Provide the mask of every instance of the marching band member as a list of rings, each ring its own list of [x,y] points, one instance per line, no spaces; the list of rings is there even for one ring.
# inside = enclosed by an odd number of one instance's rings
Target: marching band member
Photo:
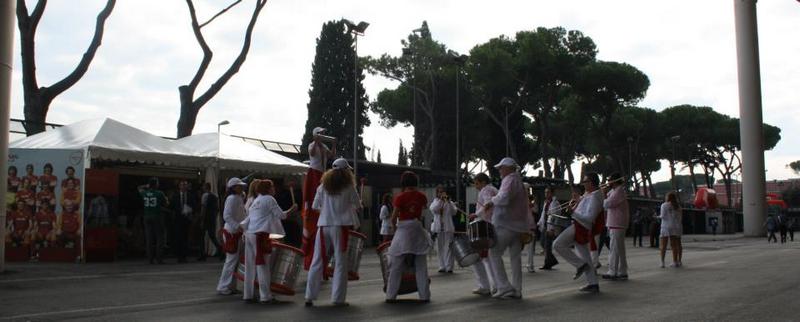
[[[492,298],[506,298],[521,299],[522,283],[521,266],[521,233],[528,233],[530,219],[527,194],[523,186],[516,161],[511,158],[505,157],[495,166],[499,171],[502,179],[499,191],[485,206],[489,208],[497,207],[493,210],[492,222],[494,226],[496,239],[494,247],[489,250],[490,262],[497,291]],[[506,249],[509,249],[512,274],[512,283],[509,282],[503,263],[502,257]]]
[[[401,182],[402,192],[396,195],[393,203],[394,208],[390,221],[395,229],[395,234],[387,252],[389,258],[389,271],[386,289],[386,303],[397,303],[396,297],[400,287],[401,277],[407,262],[413,262],[419,298],[423,302],[430,302],[430,292],[427,268],[427,254],[432,244],[430,236],[425,230],[421,222],[422,211],[427,204],[427,199],[425,195],[417,190],[419,179],[416,174],[410,171],[406,171],[401,176]]]
[[[599,176],[595,173],[587,173],[581,181],[585,188],[586,192],[574,210],[572,216],[574,223],[563,231],[556,239],[553,246],[560,255],[571,264],[576,267],[576,272],[573,278],[578,279],[581,275],[586,274],[588,285],[579,290],[583,292],[590,292],[595,293],[599,292],[599,287],[595,270],[591,265],[592,259],[589,249],[590,240],[593,238],[592,234],[592,230],[595,220],[602,209],[602,204],[603,198],[602,193],[598,190],[599,180]],[[570,247],[574,246],[574,252]]]
[[[298,207],[294,204],[290,209],[283,211],[272,196],[275,190],[272,180],[260,180],[256,188],[258,196],[250,207],[247,217],[240,223],[245,233],[245,273],[243,299],[247,301],[252,301],[254,296],[254,282],[257,277],[259,285],[259,302],[264,303],[281,303],[272,296],[270,289],[270,257],[272,250],[270,234],[285,235],[281,220],[286,218],[287,214],[292,212]]]
[[[556,227],[548,223],[548,217],[553,214],[559,215],[560,203],[554,198],[552,188],[546,187],[544,193],[543,206],[540,215],[538,226],[540,230],[541,242],[544,252],[544,265],[539,269],[547,270],[551,270],[553,266],[557,265],[558,261],[553,254],[553,241],[555,238],[555,231]]]
[[[484,206],[487,203],[491,201],[491,198],[498,194],[498,190],[494,186],[490,184],[490,177],[484,173],[480,173],[475,176],[474,181],[475,188],[479,191],[476,203],[476,213],[470,216],[470,220],[491,222],[492,218],[492,209]],[[491,272],[490,265],[488,258],[488,249],[480,252],[481,260],[473,265],[473,270],[477,283],[477,288],[473,290],[473,294],[488,296],[494,288],[487,272]]]
[[[436,186],[436,196],[429,208],[433,215],[433,220],[430,231],[438,236],[436,238],[437,250],[437,254],[439,258],[439,273],[453,273],[454,257],[449,246],[453,242],[454,234],[453,214],[454,216],[456,208],[450,201],[445,190],[442,186]]]
[[[223,248],[226,257],[218,283],[217,292],[222,295],[228,295],[238,293],[236,289],[236,280],[234,277],[234,273],[238,264],[240,243],[243,233],[240,223],[245,220],[246,214],[242,193],[243,189],[246,185],[241,179],[234,177],[229,179],[226,186],[228,191],[228,195],[225,200],[223,208],[223,214],[224,226],[222,230],[222,237]]]
[[[342,157],[333,162],[332,169],[325,172],[321,180],[322,184],[318,188],[312,206],[314,210],[320,211],[314,248],[313,258],[308,274],[305,298],[307,306],[313,306],[313,301],[317,299],[320,289],[323,273],[326,265],[332,254],[335,263],[331,298],[334,306],[347,306],[346,298],[348,273],[347,247],[349,232],[354,224],[354,215],[361,206],[361,201],[356,190],[354,175],[347,161]]]
[[[529,274],[535,272],[534,258],[535,254],[535,247],[536,243],[534,237],[537,231],[538,223],[536,219],[537,215],[536,210],[537,206],[532,194],[528,196],[529,201],[528,205],[529,211],[529,232],[530,240],[528,248],[527,246],[528,256],[528,265],[527,265]],[[526,193],[530,191],[528,183],[524,183]]]
[[[606,198],[603,203],[603,208],[607,211],[606,224],[610,237],[609,271],[601,277],[604,279],[619,280],[628,280],[625,244],[625,232],[628,226],[629,218],[627,195],[620,173],[614,173],[609,176],[610,190]]]
[[[327,147],[322,141],[321,135],[326,129],[319,127],[315,127],[312,131],[312,142],[308,144],[309,163],[309,168],[307,171],[303,187],[303,205],[302,209],[303,225],[302,250],[307,254],[314,254],[315,237],[317,234],[317,223],[320,213],[312,208],[312,203],[314,199],[326,166],[326,162],[327,158],[333,158],[336,154],[336,145],[334,140],[332,149]],[[304,269],[309,270],[313,256],[304,256]]]

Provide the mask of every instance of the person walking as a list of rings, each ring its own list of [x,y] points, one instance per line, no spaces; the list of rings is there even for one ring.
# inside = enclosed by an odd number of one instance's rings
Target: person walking
[[[170,206],[163,192],[157,189],[159,184],[157,178],[151,178],[147,185],[138,186],[139,193],[143,201],[144,209],[144,213],[143,217],[145,234],[147,256],[150,264],[157,262],[159,265],[164,263],[162,257],[164,236],[163,233],[164,219],[162,213],[162,208]]]
[[[777,228],[777,222],[773,214],[769,214],[764,224],[767,230],[768,234],[767,239],[768,243],[773,240],[776,244],[777,243],[777,239],[775,235],[775,232]]]
[[[223,209],[223,214],[224,226],[222,231],[225,259],[218,283],[217,292],[222,295],[228,295],[238,293],[236,289],[236,281],[234,277],[234,273],[237,267],[239,259],[240,242],[242,238],[243,232],[240,223],[245,220],[246,216],[242,191],[246,184],[236,177],[228,179],[227,186],[228,196],[226,197]]]
[[[667,242],[669,242],[672,251],[673,263],[671,267],[682,267],[682,246],[681,242],[682,230],[682,210],[677,200],[677,195],[673,192],[668,192],[665,198],[665,202],[661,206],[660,214],[661,224],[660,234],[661,244],[660,248],[661,264],[661,268],[665,267],[664,259],[665,257]]]
[[[553,247],[566,261],[573,265],[577,270],[572,279],[577,279],[586,274],[587,285],[578,291],[596,294],[600,292],[597,276],[593,264],[593,259],[590,251],[595,223],[603,211],[603,194],[598,190],[599,184],[599,177],[597,173],[590,172],[585,174],[581,182],[585,189],[585,193],[572,213],[573,224],[564,230],[555,240]]]
[[[219,256],[221,260],[224,259],[224,253],[218,240],[217,239],[217,218],[219,211],[219,199],[217,195],[211,191],[211,184],[207,182],[203,184],[203,193],[201,197],[201,203],[202,228],[203,234],[207,236],[209,240],[215,247],[217,256]],[[207,252],[204,246],[203,238],[200,238],[200,250],[201,252],[198,261],[205,261],[207,257]]]
[[[606,220],[606,227],[609,233],[610,245],[608,272],[602,276],[603,279],[618,280],[628,280],[626,251],[625,246],[625,235],[629,222],[629,208],[627,200],[627,193],[623,178],[620,173],[614,173],[609,176],[609,185],[610,189],[603,203],[603,206],[607,213]]]
[[[540,235],[542,246],[544,250],[544,265],[539,269],[547,270],[551,270],[554,266],[558,265],[558,261],[554,255],[552,246],[553,242],[556,237],[555,231],[560,228],[548,223],[548,217],[551,215],[561,215],[559,213],[561,206],[558,201],[554,196],[551,187],[546,187],[544,193],[543,207],[541,211],[538,226],[540,230]]]

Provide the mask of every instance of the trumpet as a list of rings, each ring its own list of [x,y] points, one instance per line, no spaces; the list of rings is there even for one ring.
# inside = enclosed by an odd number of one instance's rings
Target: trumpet
[[[321,139],[319,140],[330,142],[336,142],[337,140],[337,138],[335,137],[319,134],[315,135]]]
[[[578,200],[573,199],[566,203],[562,204],[558,207],[552,210],[548,209],[546,210],[546,214],[551,215],[563,212],[565,210],[573,208],[577,204]]]
[[[605,190],[611,187],[611,185],[615,183],[624,181],[624,179],[620,177],[614,180],[609,181],[600,185],[599,187],[601,190]]]

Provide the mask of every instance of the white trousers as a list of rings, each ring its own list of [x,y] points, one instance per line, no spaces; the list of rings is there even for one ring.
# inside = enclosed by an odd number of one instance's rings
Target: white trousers
[[[612,276],[623,275],[627,275],[627,263],[625,243],[625,229],[613,229],[609,228],[610,240],[609,270],[607,274]]]
[[[575,223],[566,229],[558,236],[554,242],[553,247],[562,257],[575,267],[578,268],[586,264],[592,265],[592,256],[589,249],[589,243],[584,244],[582,245],[575,242]],[[589,267],[585,273],[587,281],[590,285],[594,285],[598,284],[597,276],[594,267]],[[574,245],[574,252],[570,247]]]
[[[344,303],[346,299],[348,271],[346,253],[342,251],[342,230],[341,226],[323,226],[318,228],[315,244],[313,257],[308,275],[305,296],[306,301],[316,300],[320,291],[323,272],[324,272],[323,247],[322,243],[324,238],[324,243],[325,257],[334,259],[334,267],[331,300],[335,303]]]
[[[222,292],[236,289],[236,280],[234,277],[234,273],[237,269],[239,257],[239,252],[233,254],[227,253],[226,254],[225,260],[221,274],[218,282],[217,291]],[[225,243],[225,238],[223,234],[222,242]],[[241,242],[239,245],[241,246]]]
[[[482,258],[472,266],[473,271],[476,281],[476,286],[481,289],[490,290],[493,288],[492,282],[488,273],[486,272],[491,272],[489,258]]]
[[[256,265],[256,235],[251,233],[245,233],[245,276],[243,290],[243,299],[248,300],[253,299],[254,293],[254,283],[257,277],[259,285],[259,301],[270,301],[273,297],[270,290],[270,274],[271,254],[264,255],[265,265]]]
[[[602,248],[602,246],[600,242],[600,236],[602,236],[598,234],[593,236],[595,243],[596,246],[597,244],[597,249],[592,251],[589,247],[592,261],[591,264],[592,268],[596,267],[598,265],[599,261],[600,252]]]
[[[495,233],[496,239],[494,247],[489,250],[489,255],[491,266],[492,274],[497,292],[501,293],[506,292],[512,289],[521,294],[522,287],[521,260],[521,250],[520,233],[509,230],[502,227],[495,226]],[[512,283],[509,282],[505,269],[502,257],[507,248],[510,254],[510,262],[512,274]]]
[[[454,263],[454,257],[451,250],[450,245],[453,242],[454,234],[453,232],[438,232],[436,239],[437,249],[437,253],[439,260],[439,270],[453,271]]]
[[[531,240],[531,241],[527,246],[528,255],[527,262],[527,266],[529,271],[533,271],[535,267],[534,263],[534,259],[536,242],[535,240]]]
[[[402,275],[405,268],[405,256],[414,256],[415,274],[418,292],[420,300],[430,300],[430,289],[428,281],[427,262],[426,255],[405,255],[393,256],[389,258],[389,271],[386,292],[386,299],[396,299],[400,287]]]

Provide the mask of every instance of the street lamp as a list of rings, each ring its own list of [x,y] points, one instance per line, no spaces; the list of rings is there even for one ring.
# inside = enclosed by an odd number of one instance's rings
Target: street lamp
[[[221,128],[222,126],[230,124],[229,120],[224,120],[218,123],[217,137],[218,143],[216,156],[216,166],[215,181],[213,186],[213,190],[218,190],[220,179],[220,164],[219,157],[221,150]],[[214,191],[212,192],[218,192]]]
[[[363,36],[366,29],[370,24],[361,20],[357,25],[346,19],[342,19],[348,29],[348,32],[354,35],[354,89],[354,103],[353,110],[354,123],[353,152],[353,171],[357,178],[358,175],[357,168],[358,124],[358,66],[357,43],[359,35]]]
[[[461,185],[460,168],[461,163],[460,156],[460,98],[459,92],[460,82],[459,80],[461,75],[462,69],[468,58],[466,55],[453,55],[452,58],[457,67],[456,82],[456,106],[455,104],[456,112],[456,169],[456,201],[460,200],[460,189]]]
[[[627,139],[628,144],[629,156],[629,167],[628,177],[630,178],[634,178],[633,172],[632,169],[632,144],[634,140],[630,135]],[[628,183],[629,187],[629,191],[632,187],[631,182]]]

